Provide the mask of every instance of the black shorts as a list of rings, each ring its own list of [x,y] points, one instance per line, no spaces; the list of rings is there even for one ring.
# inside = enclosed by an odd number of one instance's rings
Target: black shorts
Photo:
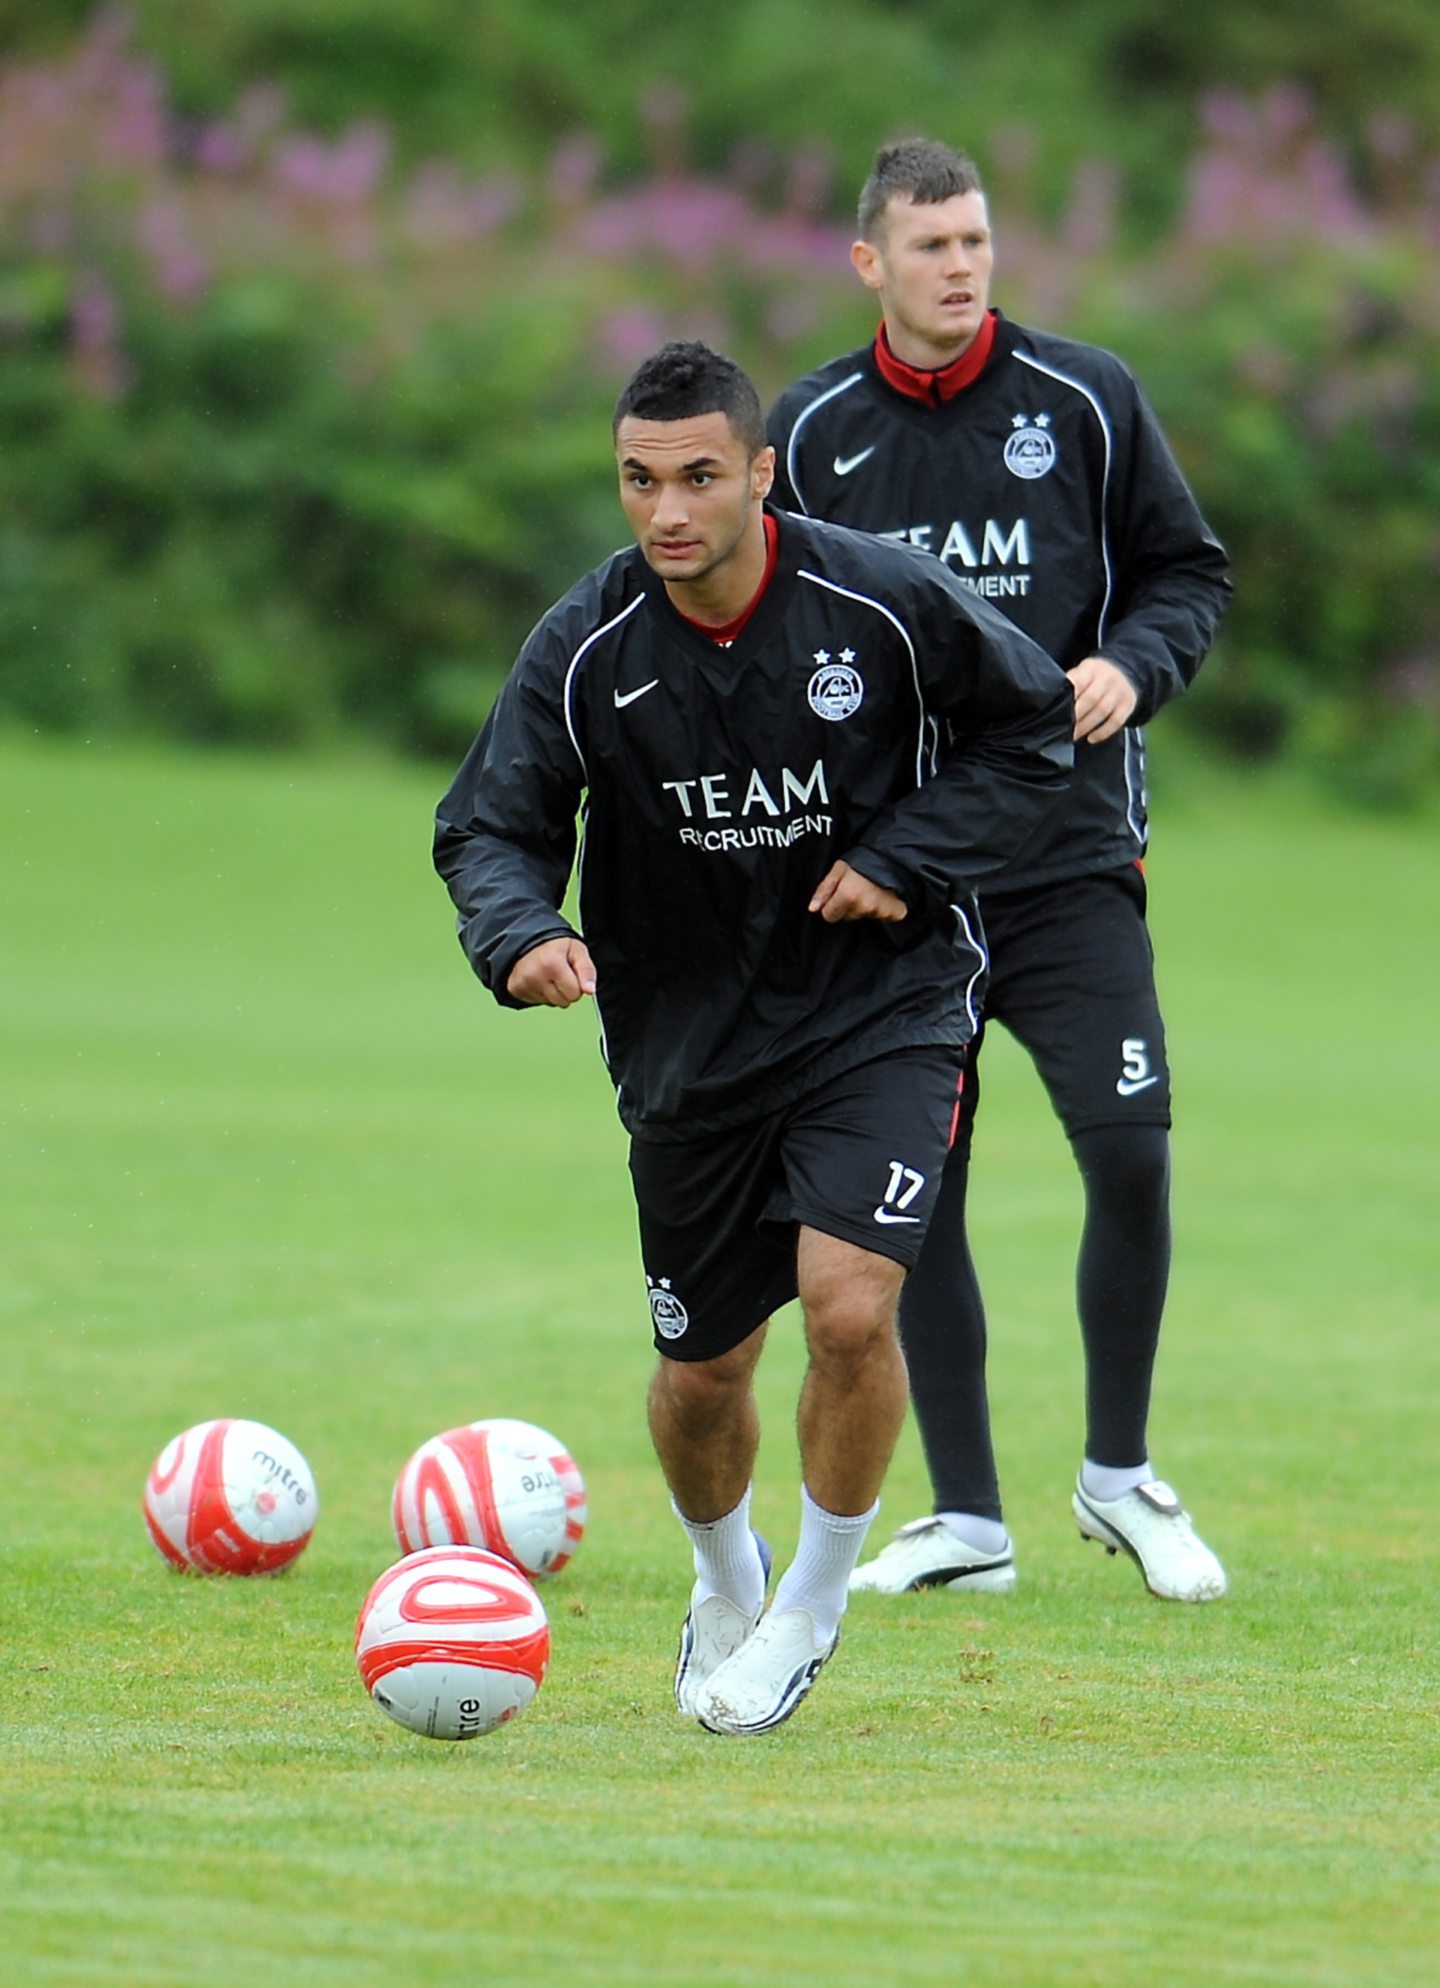
[[[1067,1135],[1111,1124],[1171,1125],[1171,1099],[1164,1027],[1155,987],[1153,952],[1145,917],[1147,883],[1138,865],[982,900],[981,910],[991,960],[981,1029],[971,1046],[956,1156],[968,1150],[980,1094],[979,1063],[985,1024],[1000,1023],[1029,1052]]]
[[[681,1143],[632,1140],[630,1162],[656,1349],[669,1359],[712,1359],[738,1345],[779,1307],[795,1298],[797,1227],[805,1225],[911,1267],[920,1251],[944,1162],[958,1123],[964,1050],[932,1047],[895,1052],[841,1074],[771,1117]]]

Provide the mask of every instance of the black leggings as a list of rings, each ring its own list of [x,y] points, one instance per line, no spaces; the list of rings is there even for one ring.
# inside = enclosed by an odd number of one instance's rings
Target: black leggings
[[[1170,1267],[1169,1134],[1162,1126],[1102,1126],[1077,1134],[1071,1143],[1085,1193],[1085,1214],[1077,1261],[1076,1294],[1086,1365],[1086,1457],[1097,1463],[1122,1468],[1146,1461],[1150,1390]],[[964,1222],[969,1158],[952,1151],[923,1252],[901,1295],[900,1326],[916,1413],[934,1493],[934,1510],[969,1512],[999,1520],[1002,1514],[985,1385],[987,1321]]]

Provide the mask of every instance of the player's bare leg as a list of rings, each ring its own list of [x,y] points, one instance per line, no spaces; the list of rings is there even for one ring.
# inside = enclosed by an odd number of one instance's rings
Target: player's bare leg
[[[690,1362],[660,1358],[649,1389],[648,1408],[651,1438],[678,1510],[695,1523],[711,1523],[732,1510],[749,1488],[759,1440],[759,1424],[752,1379],[764,1342],[767,1325],[762,1325],[738,1346],[714,1359]]]
[[[805,1319],[809,1364],[801,1390],[797,1419],[804,1483],[815,1503],[834,1515],[866,1514],[875,1503],[903,1421],[908,1399],[906,1372],[894,1325],[904,1271],[898,1263],[829,1235],[802,1226],[799,1237],[798,1282]]]

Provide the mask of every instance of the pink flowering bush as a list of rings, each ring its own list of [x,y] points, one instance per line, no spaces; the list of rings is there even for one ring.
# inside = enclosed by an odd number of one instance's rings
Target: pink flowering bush
[[[1191,163],[1182,219],[1165,248],[1142,264],[1087,279],[1074,297],[1074,327],[1123,351],[1142,377],[1236,562],[1237,596],[1213,677],[1196,696],[1192,715],[1247,757],[1293,749],[1361,798],[1403,800],[1440,771],[1440,160],[1402,120],[1377,115],[1354,167],[1317,131],[1302,93],[1278,88],[1256,103],[1219,93],[1204,104],[1206,141]]]
[[[653,158],[648,174],[615,179],[598,139],[576,131],[537,170],[469,172],[444,159],[401,163],[387,127],[369,120],[325,139],[297,126],[277,89],[249,88],[217,119],[183,118],[115,15],[103,11],[68,54],[0,69],[0,706],[29,724],[301,744],[356,732],[405,750],[450,754],[465,739],[535,615],[623,536],[608,455],[609,408],[632,364],[668,335],[701,335],[737,354],[766,391],[869,334],[873,309],[848,269],[848,200],[824,155],[741,145],[721,174],[689,166],[684,101],[660,91],[646,105]],[[1440,281],[1435,274],[1437,162],[1399,120],[1377,116],[1359,161],[1333,150],[1296,92],[1209,101],[1179,223],[1162,247],[1141,255],[1121,242],[1125,189],[1102,163],[1080,169],[1059,219],[1037,219],[1020,138],[988,162],[1001,257],[996,299],[1011,313],[1110,344],[1135,365],[1237,567],[1238,601],[1188,718],[1247,755],[1299,750],[1383,799],[1411,794],[1436,770]]]
[[[618,384],[642,354],[677,329],[769,351],[775,385],[798,337],[830,320],[829,298],[844,287],[846,237],[797,203],[762,205],[753,192],[676,171],[620,198],[600,191],[597,159],[582,138],[560,149],[539,185],[502,173],[472,178],[441,160],[394,172],[385,130],[362,123],[330,142],[294,128],[274,90],[249,90],[220,121],[188,128],[114,18],[103,14],[67,59],[0,71],[0,488],[0,633],[7,659],[0,700],[41,725],[152,729],[192,737],[305,743],[355,729],[405,749],[448,752],[470,728],[539,609],[623,535],[608,457],[608,421]]]

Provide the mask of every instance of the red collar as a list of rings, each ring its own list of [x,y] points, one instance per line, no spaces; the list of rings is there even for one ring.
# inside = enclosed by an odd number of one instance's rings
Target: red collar
[[[877,368],[887,383],[903,394],[932,406],[946,403],[972,384],[984,368],[992,352],[998,321],[997,312],[988,310],[981,327],[972,343],[961,356],[940,369],[917,369],[896,356],[891,348],[883,322],[878,330],[874,344],[874,355]]]
[[[766,564],[759,587],[749,603],[740,614],[725,624],[719,625],[701,623],[688,616],[682,616],[696,629],[722,647],[733,643],[755,612],[772,579],[778,556],[779,531],[776,519],[768,511],[762,518],[767,550]]]

